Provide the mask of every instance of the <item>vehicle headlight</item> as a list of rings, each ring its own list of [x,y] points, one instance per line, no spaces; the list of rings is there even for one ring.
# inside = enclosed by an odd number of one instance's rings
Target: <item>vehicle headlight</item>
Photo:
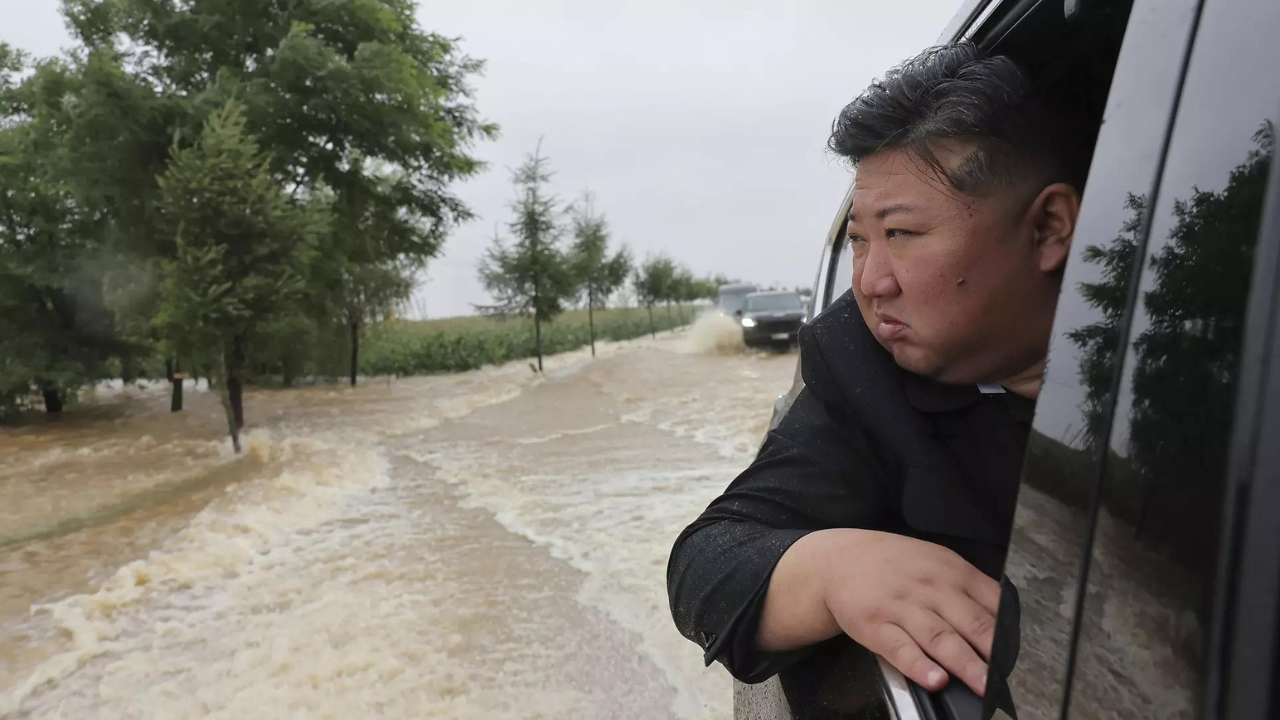
[[[754,319],[750,318],[742,318],[741,323],[744,328],[750,328],[754,327],[758,324]]]

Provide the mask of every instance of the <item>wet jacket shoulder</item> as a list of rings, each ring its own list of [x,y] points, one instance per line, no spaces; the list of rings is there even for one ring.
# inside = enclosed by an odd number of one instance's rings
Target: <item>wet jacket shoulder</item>
[[[707,664],[719,659],[737,679],[750,683],[762,681],[807,656],[809,648],[786,653],[764,653],[755,647],[755,636],[771,571],[792,543],[810,532],[830,528],[862,528],[898,532],[946,544],[988,574],[999,574],[1017,485],[1017,470],[995,478],[994,495],[966,481],[964,475],[992,475],[984,468],[963,467],[940,439],[939,424],[954,421],[961,431],[992,409],[972,407],[978,400],[977,389],[940,386],[902,371],[871,335],[848,293],[800,332],[800,368],[805,385],[778,427],[769,432],[754,462],[676,539],[668,567],[668,590],[673,616],[680,632],[703,647]]]

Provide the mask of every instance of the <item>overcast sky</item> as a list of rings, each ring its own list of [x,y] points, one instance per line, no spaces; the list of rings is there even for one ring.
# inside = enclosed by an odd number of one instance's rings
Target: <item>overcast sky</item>
[[[882,71],[933,43],[960,4],[959,0],[797,0],[790,2],[744,0],[612,2],[593,0],[457,0],[420,3],[419,19],[425,29],[461,38],[464,52],[487,62],[486,73],[474,81],[481,115],[501,126],[501,137],[474,150],[490,167],[456,190],[479,217],[451,236],[443,256],[432,263],[414,306],[433,317],[466,314],[486,297],[476,278],[475,265],[497,228],[504,233],[512,194],[509,171],[543,138],[543,151],[551,158],[556,192],[567,202],[589,187],[609,219],[615,240],[629,245],[637,257],[664,251],[699,274],[723,273],[762,283],[811,284],[822,243],[849,179],[847,170],[823,151],[831,120],[840,108]],[[43,57],[70,43],[59,12],[60,0],[0,0],[0,39]]]

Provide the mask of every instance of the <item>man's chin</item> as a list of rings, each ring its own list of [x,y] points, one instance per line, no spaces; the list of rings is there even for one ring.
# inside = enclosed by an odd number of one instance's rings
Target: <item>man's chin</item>
[[[944,369],[938,361],[928,353],[923,351],[919,348],[903,343],[895,343],[887,347],[893,356],[896,364],[906,371],[932,379],[939,380]]]
[[[904,370],[943,384],[962,385],[972,384],[980,381],[972,378],[958,368],[943,361],[935,355],[916,347],[904,344],[889,348],[897,365]]]

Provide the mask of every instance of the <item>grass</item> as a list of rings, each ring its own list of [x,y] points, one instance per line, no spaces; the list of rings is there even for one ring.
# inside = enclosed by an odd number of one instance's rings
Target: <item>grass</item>
[[[422,321],[394,320],[371,328],[361,344],[360,373],[367,375],[407,375],[458,372],[535,356],[534,324],[531,318],[505,318],[471,316]],[[547,355],[578,349],[589,344],[588,313],[581,310],[566,312],[542,328],[543,352]],[[650,333],[649,313],[644,307],[595,311],[596,340],[627,340]],[[653,313],[654,328],[660,332],[692,322],[694,309],[683,308],[684,321],[676,308],[655,307]]]

